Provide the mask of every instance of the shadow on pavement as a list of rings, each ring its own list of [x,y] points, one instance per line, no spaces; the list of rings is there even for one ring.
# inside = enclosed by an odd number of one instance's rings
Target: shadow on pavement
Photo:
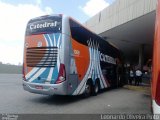
[[[45,104],[54,105],[65,105],[74,103],[79,101],[86,100],[88,101],[89,99],[93,99],[93,97],[97,97],[105,92],[109,92],[111,90],[115,90],[110,88],[109,89],[105,89],[100,91],[97,96],[93,96],[87,97],[87,98],[82,95],[72,96],[67,96],[55,95],[51,96],[41,95],[39,96],[38,94],[38,97],[30,98],[28,99],[32,102]]]
[[[44,103],[42,104],[46,103],[44,104],[55,105],[66,105],[72,103],[77,102],[81,100],[85,100],[85,98],[83,96],[66,96],[54,95],[52,96],[44,96],[38,97],[31,99],[29,99],[33,102]],[[86,98],[86,100],[87,99],[89,98]]]

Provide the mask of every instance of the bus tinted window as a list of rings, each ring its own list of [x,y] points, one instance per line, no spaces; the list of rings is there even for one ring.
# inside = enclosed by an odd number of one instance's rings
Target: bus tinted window
[[[51,17],[45,18],[47,17],[43,18],[40,18],[29,21],[28,25],[27,26],[26,35],[38,34],[45,33],[60,33],[62,29],[62,17],[58,17],[60,16],[56,17]]]
[[[91,40],[90,39],[95,43],[97,43],[102,47],[99,47],[99,50],[103,53],[110,56],[115,58],[119,53],[119,51],[108,43],[108,42],[102,39],[102,38],[95,34],[91,32],[79,24],[74,21],[75,20],[70,19],[69,23],[70,21],[70,24],[71,34],[73,38],[74,39],[78,41],[80,43],[84,45],[88,46],[87,40]],[[108,50],[105,49],[107,48]]]

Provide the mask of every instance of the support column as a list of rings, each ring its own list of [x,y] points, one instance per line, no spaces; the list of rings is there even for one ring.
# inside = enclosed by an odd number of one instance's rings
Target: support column
[[[142,44],[141,44],[139,48],[139,66],[141,70],[143,69],[144,61],[144,46],[146,45]]]

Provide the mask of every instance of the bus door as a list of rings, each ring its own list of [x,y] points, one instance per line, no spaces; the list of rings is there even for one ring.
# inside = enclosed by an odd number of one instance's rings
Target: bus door
[[[110,86],[116,86],[117,84],[117,77],[116,66],[111,64],[108,64],[105,69],[106,69],[106,78],[110,81],[108,82],[112,85]]]
[[[77,87],[78,85],[78,76],[75,64],[75,59],[72,53],[70,56],[70,69],[69,74],[68,87],[68,94],[72,94]]]

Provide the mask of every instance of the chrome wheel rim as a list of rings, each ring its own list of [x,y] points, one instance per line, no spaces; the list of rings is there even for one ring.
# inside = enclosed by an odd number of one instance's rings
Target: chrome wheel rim
[[[95,84],[95,93],[98,93],[98,86],[99,85]]]
[[[90,94],[90,89],[91,89],[89,84],[86,84],[85,90],[86,92],[86,94]]]

